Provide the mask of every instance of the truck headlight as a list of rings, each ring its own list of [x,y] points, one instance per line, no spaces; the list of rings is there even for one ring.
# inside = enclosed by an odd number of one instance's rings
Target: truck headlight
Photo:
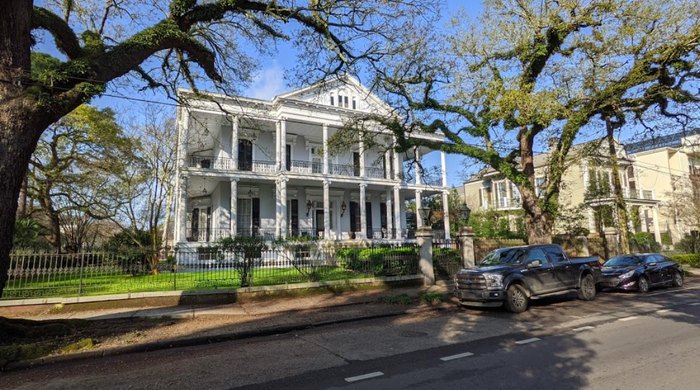
[[[621,277],[618,278],[623,279],[627,279],[633,276],[635,272],[635,270],[634,270],[627,272],[619,276]]]
[[[485,273],[484,275],[486,282],[487,289],[488,288],[502,288],[503,286],[503,275],[499,274],[493,274]]]

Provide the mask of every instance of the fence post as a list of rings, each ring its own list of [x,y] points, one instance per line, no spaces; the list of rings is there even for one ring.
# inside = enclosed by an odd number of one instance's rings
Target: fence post
[[[424,278],[424,285],[435,285],[435,277],[433,264],[432,247],[432,242],[433,236],[431,227],[423,226],[416,231],[416,240],[420,249],[419,268]]]
[[[84,259],[84,253],[81,253],[81,257],[79,275],[79,285],[78,296],[80,296],[82,295],[83,285],[83,279]]]
[[[458,236],[461,242],[461,254],[463,262],[463,266],[467,268],[476,266],[475,265],[474,234],[470,227],[463,227],[458,234]]]
[[[615,256],[620,253],[619,246],[618,233],[616,228],[612,227],[605,227],[604,232],[608,245],[609,257]]]

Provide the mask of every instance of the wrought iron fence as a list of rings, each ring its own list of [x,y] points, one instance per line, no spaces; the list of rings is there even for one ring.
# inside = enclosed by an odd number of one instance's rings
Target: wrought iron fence
[[[442,239],[433,241],[433,265],[436,278],[446,280],[451,280],[462,267],[463,262],[461,252],[461,245],[459,240],[450,240]]]
[[[348,247],[322,246],[318,242],[302,242],[273,246],[267,244],[229,251],[216,246],[182,249],[167,256],[144,252],[58,254],[36,253],[12,254],[10,259],[9,278],[1,299],[80,296],[162,291],[222,289],[307,282],[341,280],[381,276],[414,275],[418,273],[418,250],[414,245],[362,247]]]

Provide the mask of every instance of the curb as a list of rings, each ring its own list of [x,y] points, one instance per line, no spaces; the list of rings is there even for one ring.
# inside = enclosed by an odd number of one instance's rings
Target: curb
[[[209,344],[282,334],[319,327],[392,317],[423,312],[449,310],[449,307],[433,306],[428,306],[412,308],[389,313],[353,317],[344,319],[323,321],[319,322],[272,327],[267,329],[254,330],[211,336],[205,336],[181,339],[164,342],[153,342],[101,351],[90,351],[77,354],[60,355],[25,361],[10,362],[0,368],[0,372],[24,369],[59,363],[80,361],[97,358],[122,355],[132,353],[139,353]],[[290,310],[289,312],[300,311],[304,310]],[[367,302],[354,303],[357,304],[366,304]],[[343,305],[349,306],[354,304]]]

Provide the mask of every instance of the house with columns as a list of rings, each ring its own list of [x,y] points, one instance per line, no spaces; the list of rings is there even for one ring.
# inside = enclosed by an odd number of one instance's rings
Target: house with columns
[[[442,196],[446,208],[448,191],[444,153],[421,147],[406,153],[396,153],[392,148],[394,139],[389,131],[380,127],[373,130],[372,145],[365,145],[362,139],[336,152],[329,149],[329,140],[353,118],[368,114],[391,115],[391,108],[352,77],[331,79],[266,100],[207,93],[179,92],[189,103],[178,108],[178,147],[175,206],[175,244],[182,246],[205,245],[226,237],[255,236],[270,240],[295,236],[308,236],[324,240],[343,241],[359,240],[390,241],[411,240],[422,221],[409,210],[418,207],[427,196]],[[434,177],[411,171],[430,153],[441,153],[439,174]],[[414,133],[413,137],[443,142],[443,135]],[[444,231],[435,233],[449,239],[449,220],[445,218]]]

